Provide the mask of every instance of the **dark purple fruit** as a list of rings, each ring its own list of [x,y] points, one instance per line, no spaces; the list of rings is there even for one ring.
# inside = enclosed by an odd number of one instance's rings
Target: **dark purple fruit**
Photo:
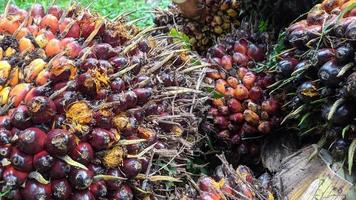
[[[308,82],[305,82],[297,88],[297,94],[298,98],[304,102],[309,102],[313,100],[319,95],[318,93],[318,89],[314,83],[310,81],[306,81]]]
[[[131,186],[125,185],[127,184],[122,184],[119,189],[110,193],[110,199],[125,200],[132,200],[134,196],[133,197],[133,193],[130,187]]]
[[[276,67],[277,72],[281,74],[285,77],[289,77],[294,70],[297,63],[294,59],[287,59],[280,61],[277,65],[277,69]]]
[[[141,162],[139,160],[131,158],[126,158],[128,159],[124,159],[122,166],[120,168],[126,178],[133,178],[137,176],[141,170],[142,168]]]
[[[335,53],[333,49],[325,48],[326,49],[321,49],[317,52],[316,56],[318,64],[318,65],[322,65],[331,60],[335,57]]]
[[[51,198],[51,185],[49,184],[45,185],[38,182],[34,180],[28,180],[25,185],[25,186],[21,191],[22,197],[27,200],[50,200]]]
[[[88,190],[83,190],[85,191],[74,191],[73,194],[70,199],[73,200],[95,200],[95,198],[92,193]]]
[[[340,63],[346,63],[352,61],[354,54],[354,49],[350,46],[342,46],[338,48],[337,48],[335,53],[336,61]]]
[[[32,120],[35,124],[39,124],[49,122],[53,119],[56,113],[56,106],[54,102],[50,99],[48,97],[40,96],[36,96],[31,99],[27,104],[28,109]]]
[[[54,158],[45,151],[42,151],[34,155],[33,160],[33,164],[35,169],[41,173],[43,173],[48,172],[51,168],[53,164],[54,160]]]
[[[78,190],[84,190],[88,188],[91,184],[93,180],[93,172],[88,170],[72,168],[70,173],[69,175],[69,179],[71,186]]]
[[[85,142],[81,142],[70,152],[70,156],[75,160],[85,165],[86,165],[91,161],[94,159],[94,152],[90,144]]]
[[[53,179],[61,179],[66,178],[66,176],[70,173],[71,169],[71,166],[64,162],[60,160],[55,160],[50,170],[50,177]]]
[[[318,73],[319,79],[320,77],[321,82],[328,86],[334,86],[340,83],[341,80],[340,77],[337,77],[341,69],[341,67],[337,65],[336,61],[334,60],[333,60],[326,63],[319,69]]]
[[[91,139],[90,137],[89,142],[94,149],[98,151],[100,150],[104,150],[108,148],[114,140],[114,136],[112,132],[104,129],[98,128],[94,128],[91,134]]]
[[[47,137],[46,133],[41,130],[42,129],[36,128],[29,128],[25,130],[20,132],[19,135],[18,144],[18,148],[23,152],[27,154],[33,155],[43,150]]]
[[[33,156],[29,155],[27,155],[18,150],[19,149],[14,148],[12,151],[10,158],[10,160],[12,164],[12,166],[18,170],[26,172],[28,172],[32,171],[33,165]]]
[[[31,126],[31,119],[30,114],[27,107],[23,105],[20,105],[16,108],[15,109],[10,118],[11,118],[11,124],[15,127],[20,129],[23,130]]]
[[[70,185],[66,179],[58,179],[60,180],[55,180],[51,183],[52,187],[52,197],[59,200],[65,200],[69,198],[72,193],[72,189]]]
[[[47,152],[54,156],[63,156],[65,155],[72,150],[75,146],[75,142],[72,134],[66,130],[62,129],[53,129],[48,133],[46,142],[45,147],[47,151]]]
[[[349,123],[352,119],[354,115],[354,108],[348,104],[345,104],[338,107],[330,120],[330,122],[336,125],[344,125]],[[324,119],[327,119],[332,105],[327,105],[329,106],[325,106],[322,111],[322,115]]]
[[[89,190],[95,197],[95,198],[99,199],[100,198],[104,198],[106,197],[108,193],[107,186],[106,187],[105,181],[97,181],[99,182],[95,182],[91,184]]]

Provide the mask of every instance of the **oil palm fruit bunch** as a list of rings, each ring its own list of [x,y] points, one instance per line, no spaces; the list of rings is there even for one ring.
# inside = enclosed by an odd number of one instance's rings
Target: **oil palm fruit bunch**
[[[200,97],[195,81],[195,68],[188,62],[192,55],[178,43],[170,44],[168,40],[149,36],[152,29],[139,30],[119,16],[114,21],[110,21],[76,4],[72,5],[66,10],[54,5],[45,10],[41,4],[34,4],[26,11],[8,3],[5,11],[0,17],[0,74],[1,78],[0,149],[0,191],[3,199],[130,199],[148,197],[152,194],[163,195],[164,191],[170,191],[165,183],[180,181],[176,176],[184,171],[178,167],[186,159],[195,137],[192,133],[188,142],[182,137],[196,130],[198,119],[192,111],[199,108]],[[175,168],[176,172],[168,175],[162,166]],[[172,167],[172,160],[177,166]]]
[[[202,125],[202,129],[208,131],[215,139],[219,145],[215,145],[223,149],[231,149],[236,152],[232,154],[247,158],[248,162],[258,158],[260,144],[258,139],[270,133],[276,125],[280,123],[279,109],[280,105],[278,98],[269,95],[267,91],[267,87],[274,82],[274,77],[259,70],[261,72],[255,71],[259,68],[257,63],[264,61],[268,46],[265,34],[251,36],[248,32],[240,30],[228,36],[218,44],[210,49],[208,53],[208,61],[214,66],[207,70],[205,81],[206,86],[211,88],[212,96],[206,122]]]
[[[240,23],[238,19],[240,2],[237,0],[197,0],[198,1],[199,12],[195,18],[186,17],[183,13],[184,11],[180,10],[176,5],[171,5],[168,10],[155,10],[156,16],[154,21],[157,27],[167,27],[162,31],[168,32],[173,29],[183,33],[189,37],[189,41],[193,48],[195,50],[201,53],[205,53],[207,49],[215,43],[216,39],[230,32],[239,26]]]
[[[288,27],[285,33],[285,50],[278,55],[277,63],[274,67],[279,80],[274,91],[277,92],[283,91],[288,99],[288,103],[284,106],[290,113],[286,117],[284,121],[288,120],[292,123],[295,123],[301,131],[301,135],[312,135],[322,139],[319,144],[334,146],[347,146],[351,141],[355,141],[355,89],[355,38],[356,40],[355,29],[355,1],[329,0],[325,0],[310,10],[305,19],[299,21]]]
[[[215,200],[228,199],[266,199],[273,200],[274,198],[272,188],[271,176],[267,173],[262,174],[262,175],[256,179],[251,169],[244,165],[240,165],[234,170],[225,159],[223,163],[216,168],[212,176],[208,176],[204,175],[199,178],[196,184],[199,191],[199,198],[195,199],[204,200],[211,199]]]

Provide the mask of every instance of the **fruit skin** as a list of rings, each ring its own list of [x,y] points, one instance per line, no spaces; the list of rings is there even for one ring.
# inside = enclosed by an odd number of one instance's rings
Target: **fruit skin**
[[[45,151],[42,151],[34,155],[33,161],[33,165],[36,170],[43,174],[43,173],[47,173],[51,168],[53,164],[54,160],[54,158]]]
[[[78,190],[83,190],[87,189],[91,185],[93,176],[93,172],[88,170],[72,168],[69,175],[69,181],[73,188],[77,189]]]
[[[19,186],[23,184],[26,181],[28,174],[27,172],[23,172],[15,169],[12,165],[6,167],[3,173],[3,177],[2,177],[6,184],[12,186]]]
[[[110,193],[110,199],[127,200],[132,200],[134,197],[133,193],[130,187],[131,186],[125,185],[127,184],[122,184],[119,189]]]
[[[18,150],[19,149],[14,148],[12,151],[10,158],[12,164],[15,169],[26,172],[31,172],[33,168],[33,156],[27,155]]]
[[[319,77],[322,83],[328,86],[335,86],[339,84],[341,80],[341,78],[336,76],[340,73],[341,67],[337,65],[336,61],[333,60],[326,63],[319,69],[318,74]]]
[[[54,129],[49,132],[48,131],[47,138],[45,144],[45,148],[47,152],[54,156],[64,156],[68,154],[74,147],[75,149],[75,142],[72,134],[66,130],[62,129]]]
[[[55,160],[53,163],[49,172],[50,177],[53,179],[61,179],[66,178],[68,174],[69,174],[71,170],[71,166],[68,164],[60,160]]]
[[[54,180],[51,184],[52,196],[56,199],[60,200],[64,200],[68,199],[71,195],[72,193],[72,189],[69,183],[66,179],[60,179],[58,180]]]
[[[20,132],[19,137],[18,143],[18,147],[21,151],[31,155],[38,153],[44,149],[44,147],[47,137],[46,133],[41,130],[38,128],[29,128],[22,131]]]
[[[73,200],[95,200],[95,198],[91,192],[87,190],[82,190],[84,191],[75,191],[73,195],[72,195],[70,199]]]
[[[142,165],[140,161],[136,159],[130,158],[126,158],[128,159],[124,159],[123,164],[120,168],[123,173],[125,177],[129,178],[133,178],[138,175],[142,168]]]
[[[29,200],[36,200],[40,199],[49,200],[51,199],[51,185],[49,184],[45,185],[32,180],[30,180],[26,182],[24,189],[21,190],[21,194],[23,198],[25,198]]]

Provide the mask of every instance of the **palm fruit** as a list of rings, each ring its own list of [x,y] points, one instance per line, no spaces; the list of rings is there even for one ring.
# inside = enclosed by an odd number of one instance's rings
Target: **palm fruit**
[[[241,161],[245,161],[249,163],[258,161],[260,139],[272,132],[273,128],[279,125],[280,121],[280,115],[279,108],[280,106],[279,97],[269,95],[267,90],[268,86],[274,83],[274,77],[259,70],[260,72],[256,71],[260,67],[255,63],[264,61],[267,48],[266,38],[264,34],[252,36],[246,31],[241,30],[229,35],[223,40],[208,51],[208,59],[212,66],[207,70],[205,82],[210,88],[212,96],[206,122],[202,126],[202,130],[208,131],[217,143],[215,146],[228,151],[232,150],[236,163],[241,157]]]
[[[302,136],[311,136],[315,139],[320,139],[320,145],[330,145],[338,149],[342,149],[339,141],[344,139],[343,145],[348,145],[354,140],[356,108],[354,91],[355,81],[355,41],[354,26],[355,22],[353,1],[342,1],[326,0],[318,4],[309,11],[305,19],[296,22],[286,29],[285,36],[283,40],[285,47],[276,60],[276,65],[273,66],[279,80],[274,90],[274,93],[284,93],[288,102],[285,107],[289,114],[285,117],[284,122],[288,122],[295,125],[300,131]],[[339,161],[341,156],[337,156]]]
[[[224,163],[216,167],[211,176],[204,175],[200,176],[196,182],[196,186],[198,190],[197,194],[186,194],[187,197],[193,197],[193,199],[197,199],[201,200],[210,199],[218,200],[223,199],[238,199],[242,198],[247,199],[274,199],[274,196],[272,188],[271,176],[267,173],[262,174],[262,175],[256,179],[251,169],[243,165],[239,165],[236,169],[232,168],[230,164],[226,161],[225,157],[218,156]]]
[[[199,16],[194,18],[186,17],[182,11],[174,4],[170,6],[168,10],[156,10],[156,17],[154,22],[157,27],[166,27],[160,32],[170,32],[174,35],[175,31],[181,32],[189,37],[189,43],[192,45],[193,49],[201,53],[205,53],[208,48],[212,46],[219,37],[229,33],[233,30],[238,27],[240,23],[238,18],[240,5],[240,0],[198,0]]]
[[[171,43],[171,39],[150,36],[153,29],[139,30],[136,26],[128,24],[121,15],[114,21],[110,21],[76,4],[72,5],[66,10],[54,5],[45,10],[41,4],[34,4],[27,10],[8,4],[5,11],[0,17],[0,135],[0,157],[3,163],[0,174],[2,199],[126,199],[149,198],[152,190],[156,194],[165,195],[166,182],[180,182],[179,177],[184,171],[180,166],[185,166],[185,158],[192,153],[190,148],[196,140],[199,118],[195,116],[195,111],[200,110],[202,95],[197,86],[196,77],[202,71],[189,62],[194,56],[179,42]],[[170,167],[173,160],[177,174],[167,174],[161,164]]]

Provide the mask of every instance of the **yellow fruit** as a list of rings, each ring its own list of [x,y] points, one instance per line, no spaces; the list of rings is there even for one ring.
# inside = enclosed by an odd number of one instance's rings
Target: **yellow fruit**
[[[11,68],[11,65],[6,61],[0,61],[0,85],[4,85],[9,77]]]
[[[42,59],[34,59],[29,65],[25,67],[24,72],[25,77],[25,81],[29,83],[30,82],[34,81],[40,73],[42,71],[43,71],[47,63]]]
[[[0,105],[4,105],[8,103],[9,96],[10,90],[11,92],[11,87],[7,87],[3,88],[0,92]]]

